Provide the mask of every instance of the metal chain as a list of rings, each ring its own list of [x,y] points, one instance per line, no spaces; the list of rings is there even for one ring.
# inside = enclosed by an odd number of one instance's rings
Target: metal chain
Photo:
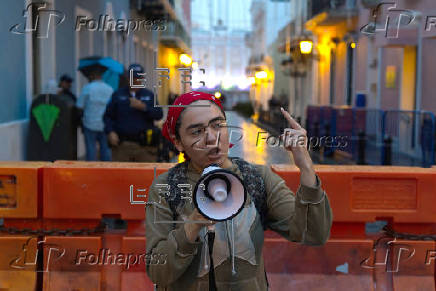
[[[35,229],[35,230],[28,228],[4,227],[2,219],[0,219],[0,233],[5,233],[15,235],[20,235],[43,236],[49,236],[53,235],[70,236],[91,235],[105,232],[106,228],[106,224],[102,222],[94,228],[89,228],[73,229],[69,228],[65,229],[59,229],[55,228],[51,229]]]
[[[389,237],[393,237],[393,238],[410,240],[429,241],[436,241],[436,234],[425,234],[421,235],[409,233],[402,233],[394,231],[390,226],[386,225],[385,225],[382,230],[383,230],[385,235]]]

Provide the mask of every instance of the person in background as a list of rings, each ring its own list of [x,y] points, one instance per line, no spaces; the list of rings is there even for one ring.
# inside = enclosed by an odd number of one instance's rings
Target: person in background
[[[75,104],[77,101],[77,99],[75,95],[71,92],[71,88],[73,80],[69,75],[65,74],[61,76],[59,81],[59,85],[58,85],[60,89],[59,90],[57,93],[59,95],[65,95],[71,98],[71,99]]]
[[[57,95],[62,96],[66,96],[74,105],[74,120],[73,120],[75,128],[83,126],[82,125],[81,119],[83,114],[82,110],[76,107],[77,99],[77,97],[73,94],[71,90],[73,79],[67,74],[63,74],[59,79]]]
[[[113,89],[108,84],[104,83],[102,79],[103,69],[96,69],[89,74],[88,78],[90,82],[84,86],[77,102],[77,107],[83,110],[83,115],[82,119],[83,131],[85,137],[86,153],[86,159],[89,161],[93,161],[97,160],[97,141],[100,148],[100,159],[103,161],[111,161],[111,151],[108,145],[106,135],[104,132],[104,128],[103,115],[107,105],[113,93]]]
[[[144,78],[141,74],[145,71],[142,66],[138,64],[131,64],[128,69],[127,74],[132,70],[132,80],[129,80],[129,85],[119,88],[113,95],[104,115],[105,131],[108,136],[108,140],[112,147],[112,156],[114,161],[147,162],[155,162],[157,157],[157,147],[150,145],[147,139],[150,139],[151,135],[156,133],[157,127],[154,126],[154,121],[163,118],[163,113],[162,108],[154,106],[154,96],[153,92],[145,88],[132,88],[130,84],[141,85]]]

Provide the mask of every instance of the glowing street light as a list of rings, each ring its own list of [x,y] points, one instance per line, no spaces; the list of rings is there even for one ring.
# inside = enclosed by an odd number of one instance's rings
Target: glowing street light
[[[268,76],[266,71],[259,71],[255,73],[255,78],[260,79],[266,79],[267,77]]]
[[[183,64],[188,66],[191,65],[192,61],[192,59],[189,55],[185,54],[181,54],[179,57],[180,62]]]
[[[302,54],[310,54],[312,51],[313,46],[313,42],[311,41],[300,41],[300,50]]]

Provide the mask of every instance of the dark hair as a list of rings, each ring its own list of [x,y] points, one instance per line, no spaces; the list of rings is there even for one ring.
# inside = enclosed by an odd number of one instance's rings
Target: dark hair
[[[180,130],[182,116],[184,112],[184,109],[179,116],[176,122],[175,127],[175,136],[177,140],[180,140],[179,128]],[[218,107],[223,114],[226,119],[226,115],[223,109],[215,103],[209,100],[207,100]]]

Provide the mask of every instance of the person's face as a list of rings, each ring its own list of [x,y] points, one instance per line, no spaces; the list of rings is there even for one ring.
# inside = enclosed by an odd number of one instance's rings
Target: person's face
[[[63,89],[67,89],[68,91],[71,87],[71,82],[63,81],[62,81],[60,85],[60,87]]]
[[[190,157],[192,162],[199,168],[203,169],[213,163],[222,166],[227,159],[229,144],[229,135],[227,130],[225,117],[218,106],[206,100],[197,100],[190,105],[211,105],[202,107],[188,107],[184,109],[181,115],[181,124],[179,130],[180,141],[176,139],[175,146],[180,151],[184,151]]]
[[[130,78],[129,80],[129,87],[131,91],[136,91],[140,89],[141,88],[135,87],[131,87],[130,85],[140,86],[144,85],[144,81],[145,77],[141,78],[142,77],[133,77],[130,82]]]

